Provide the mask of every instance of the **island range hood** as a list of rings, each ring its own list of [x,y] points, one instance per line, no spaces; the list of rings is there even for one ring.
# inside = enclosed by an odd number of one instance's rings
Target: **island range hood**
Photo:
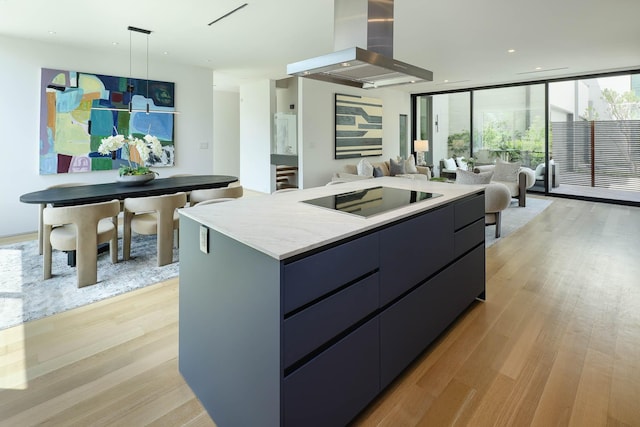
[[[431,71],[393,59],[393,0],[334,0],[334,46],[335,52],[287,65],[287,71],[289,75],[309,78],[366,89],[432,81],[434,76]]]

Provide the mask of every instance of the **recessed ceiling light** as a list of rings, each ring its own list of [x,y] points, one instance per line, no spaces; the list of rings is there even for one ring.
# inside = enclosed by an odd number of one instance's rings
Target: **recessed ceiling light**
[[[168,55],[170,53],[166,51],[163,52],[164,55]]]
[[[536,67],[535,70],[540,70],[543,68],[541,67]]]
[[[114,42],[116,41],[112,42],[112,45],[115,46],[119,45],[119,42]]]
[[[444,80],[444,83],[448,83],[450,81],[448,80]]]
[[[510,53],[514,53],[515,51],[515,49],[510,49],[506,52]]]
[[[51,35],[56,35],[56,32],[54,31],[48,31],[48,34]]]

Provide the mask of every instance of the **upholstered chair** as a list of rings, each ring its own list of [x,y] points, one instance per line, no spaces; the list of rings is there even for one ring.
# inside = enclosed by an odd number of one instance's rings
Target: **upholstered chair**
[[[82,287],[97,283],[97,255],[98,245],[109,242],[111,259],[112,263],[117,263],[118,259],[117,226],[117,217],[120,211],[120,203],[117,199],[108,202],[62,207],[46,207],[43,211],[42,217],[43,225],[43,276],[45,280],[52,276],[52,249],[67,251],[76,250],[77,286]]]
[[[485,225],[495,225],[495,237],[499,239],[501,232],[501,212],[505,209],[509,207],[512,195],[508,186],[504,184],[492,181],[493,171],[489,171],[474,173],[460,168],[456,170],[456,184],[469,185],[485,185]]]
[[[41,256],[43,253],[43,211],[47,206],[47,204],[39,204],[39,217],[38,240],[38,252]],[[46,189],[50,189],[68,187],[87,185],[83,183],[64,183],[62,184],[58,184],[47,187]]]
[[[499,238],[501,234],[501,212],[509,207],[511,200],[511,193],[508,187],[501,183],[489,183],[485,188],[485,226],[495,225],[495,237]]]
[[[208,189],[195,190],[191,191],[190,200],[191,207],[198,203],[207,200],[222,198],[239,198],[243,196],[243,187],[239,185],[220,188]]]
[[[123,241],[123,259],[127,261],[130,257],[132,231],[138,234],[148,235],[157,234],[157,265],[161,266],[173,263],[174,231],[179,229],[179,216],[176,210],[185,206],[187,202],[186,193],[180,192],[175,194],[134,198],[125,198],[124,203],[124,222]]]
[[[493,171],[493,176],[490,182],[497,182],[505,184],[509,189],[512,197],[518,199],[520,207],[526,207],[526,190],[532,187],[535,183],[535,171],[529,168],[521,166],[520,162],[509,163],[499,160],[493,165],[483,165],[475,167],[474,170],[476,173]]]
[[[211,204],[215,204],[225,202],[236,200],[235,198],[219,198],[215,199],[210,199],[206,200],[196,203],[193,207]]]

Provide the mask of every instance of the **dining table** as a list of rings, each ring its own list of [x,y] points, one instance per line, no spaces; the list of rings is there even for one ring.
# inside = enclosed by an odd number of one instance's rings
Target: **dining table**
[[[139,184],[125,184],[121,182],[94,184],[88,184],[65,187],[54,187],[21,195],[19,200],[24,203],[58,206],[69,206],[110,201],[115,199],[122,200],[127,198],[153,196],[183,192],[189,192],[194,190],[227,187],[230,183],[238,181],[238,177],[227,175],[184,175],[157,179]],[[68,265],[74,267],[76,263],[76,251],[67,251]],[[103,245],[98,247],[98,253],[103,251],[107,248]],[[39,231],[39,240],[43,237]]]
[[[188,175],[163,178],[157,178],[145,183],[137,185],[125,185],[119,182],[81,185],[69,187],[50,188],[21,195],[19,199],[22,203],[41,204],[47,204],[55,206],[68,206],[109,201],[115,199],[124,200],[124,198],[153,196],[204,189],[225,187],[239,179],[235,176],[221,175]]]

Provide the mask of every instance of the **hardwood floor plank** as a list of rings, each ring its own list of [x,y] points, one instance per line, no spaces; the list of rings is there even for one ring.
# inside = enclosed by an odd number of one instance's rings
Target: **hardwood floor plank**
[[[611,388],[611,378],[614,361],[610,355],[601,353],[596,350],[589,349],[586,355],[582,372],[570,418],[568,425],[578,427],[589,425],[607,425],[608,410]]]

